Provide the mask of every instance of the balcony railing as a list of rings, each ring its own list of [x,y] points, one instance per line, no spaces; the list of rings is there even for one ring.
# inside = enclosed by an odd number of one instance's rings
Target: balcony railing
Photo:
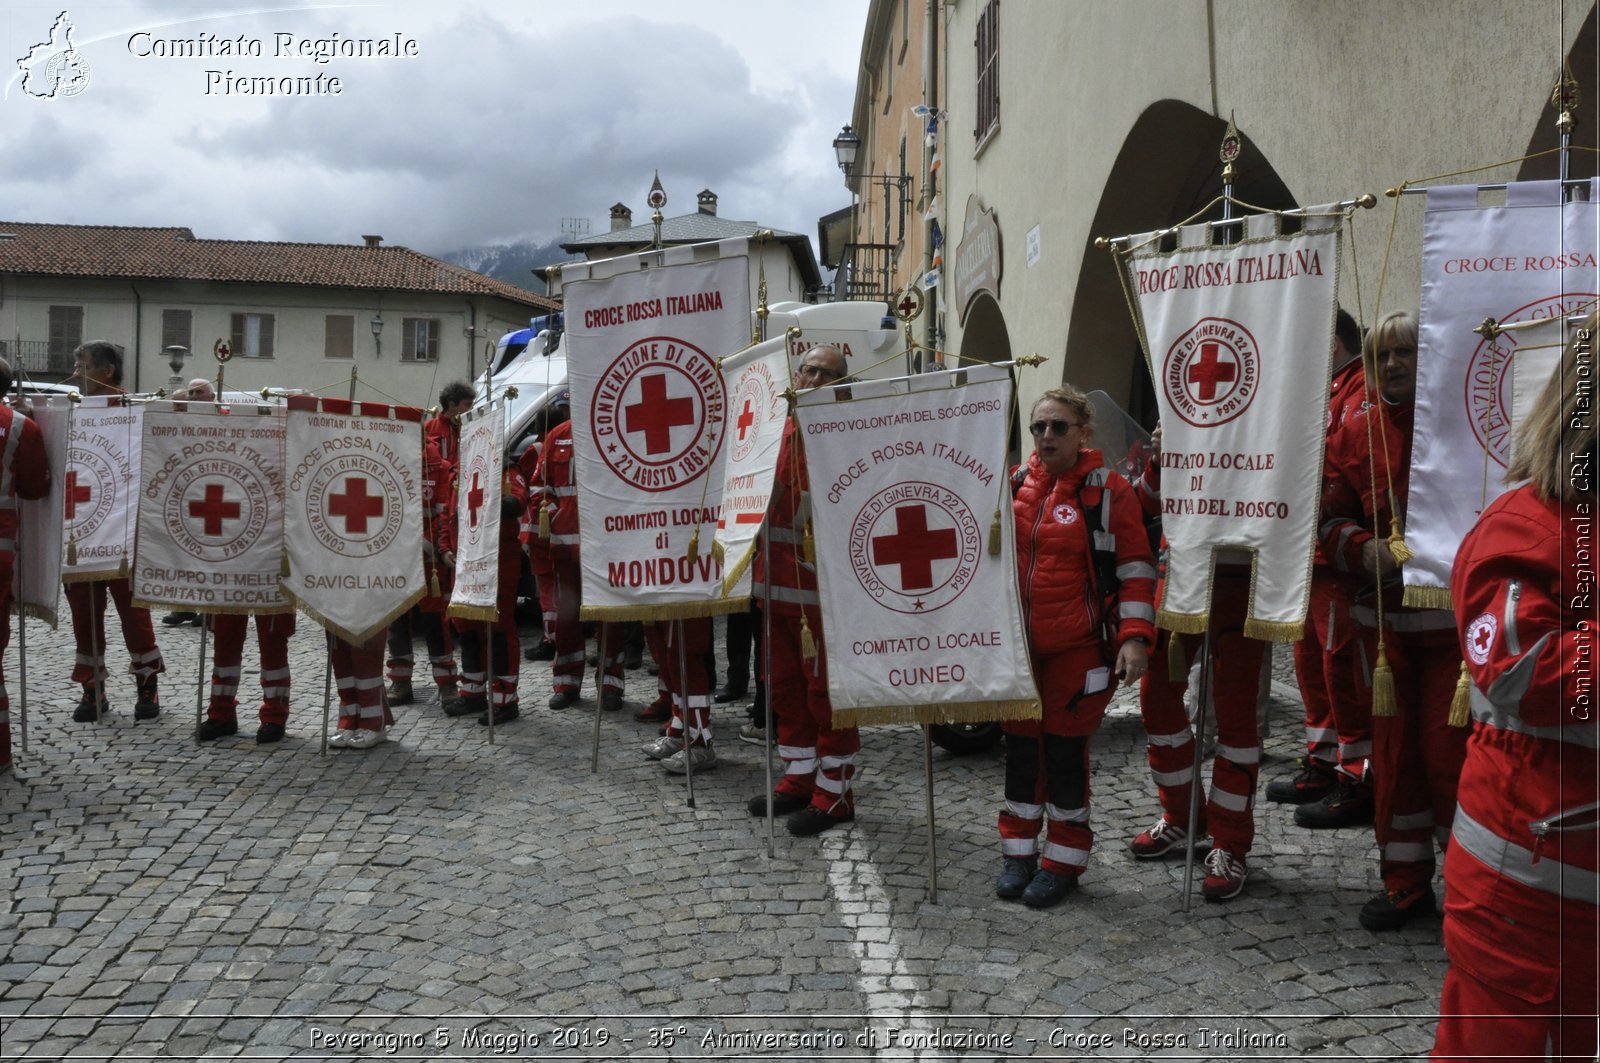
[[[59,348],[53,352],[49,341],[31,340],[0,340],[0,355],[12,363],[13,369],[16,373],[53,378],[69,375],[73,368],[72,348]]]
[[[896,244],[879,244],[849,243],[844,246],[840,264],[834,285],[836,299],[843,300],[888,302],[894,296],[893,273],[893,261]]]

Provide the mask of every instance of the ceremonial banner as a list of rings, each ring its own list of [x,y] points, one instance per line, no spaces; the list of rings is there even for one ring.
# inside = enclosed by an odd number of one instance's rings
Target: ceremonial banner
[[[462,416],[455,506],[456,524],[455,580],[448,612],[451,617],[492,622],[498,619],[497,601],[505,420],[503,400],[497,399],[488,405],[474,409]]]
[[[73,412],[63,488],[66,548],[62,577],[65,582],[104,580],[126,576],[135,537],[135,515],[139,488],[142,406],[132,405],[122,396],[84,397]]]
[[[674,619],[742,609],[745,603],[721,597],[722,564],[712,551],[722,487],[720,464],[728,429],[727,403],[716,361],[749,345],[747,241],[739,240],[703,248],[718,257],[704,258],[687,248],[665,253],[659,266],[655,254],[584,264],[577,280],[572,267],[563,269],[575,467],[580,527],[584,619]]]
[[[355,644],[367,640],[423,597],[426,591],[422,566],[421,411],[417,408],[293,395],[289,399],[284,467],[287,473],[284,526],[288,575],[282,581],[285,592],[303,610],[335,635]]]
[[[19,500],[17,562],[14,567],[12,610],[18,614],[41,619],[53,629],[57,626],[59,594],[62,578],[65,478],[62,472],[66,467],[72,403],[64,396],[35,396],[33,400],[33,419],[42,432],[47,462],[51,472],[49,491],[45,498],[34,501]]]
[[[1502,478],[1510,456],[1514,378],[1519,344],[1544,344],[1520,330],[1504,331],[1491,340],[1473,332],[1489,317],[1502,325],[1586,313],[1600,294],[1600,202],[1600,181],[1591,184],[1589,201],[1562,203],[1559,181],[1514,183],[1506,189],[1505,205],[1480,207],[1475,185],[1430,189],[1423,224],[1423,266],[1413,445],[1403,537],[1414,556],[1403,566],[1406,605],[1449,609],[1449,576],[1459,544],[1480,513],[1508,487]]]
[[[1244,632],[1249,637],[1287,642],[1299,639],[1306,614],[1321,485],[1342,214],[1313,210],[1297,236],[1277,236],[1275,214],[1245,219],[1246,238],[1238,244],[1209,247],[1210,228],[1200,225],[1184,228],[1177,251],[1142,250],[1120,258],[1155,387],[1162,425],[1161,484],[1163,529],[1169,546],[1167,574],[1157,614],[1157,625],[1181,633],[1203,633],[1209,625],[1212,564],[1218,548],[1233,547],[1254,554],[1253,592]]]
[[[836,726],[1037,718],[1040,714],[1019,603],[1010,486],[1004,457],[1013,390],[1007,369],[985,367],[801,392],[796,410],[808,471],[829,690]]]
[[[746,597],[750,592],[749,574],[759,533],[766,517],[774,485],[776,465],[790,406],[784,395],[791,381],[785,338],[781,336],[721,360],[723,387],[730,400],[729,440],[722,469],[721,512],[717,523],[716,542],[722,556],[724,569],[722,592],[725,597]]]
[[[280,586],[283,547],[283,476],[285,412],[280,406],[163,401],[148,403],[144,409],[137,547],[132,575],[135,601],[147,607],[168,607],[207,613],[284,613],[294,608]]]

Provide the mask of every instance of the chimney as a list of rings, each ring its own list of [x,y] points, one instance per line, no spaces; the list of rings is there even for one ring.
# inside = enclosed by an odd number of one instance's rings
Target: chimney
[[[381,235],[363,235],[363,239],[366,247],[373,248],[380,246],[383,239]]]
[[[697,196],[699,213],[716,216],[717,212],[717,195],[708,189],[704,189]]]
[[[632,211],[624,204],[619,202],[610,207],[610,231],[614,232],[632,227]]]

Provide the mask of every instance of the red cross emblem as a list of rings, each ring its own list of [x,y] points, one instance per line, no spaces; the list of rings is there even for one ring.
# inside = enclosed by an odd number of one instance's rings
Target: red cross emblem
[[[755,416],[752,409],[752,403],[750,399],[746,399],[736,423],[738,428],[740,441],[744,441],[748,428],[755,422]]]
[[[384,499],[382,495],[373,496],[367,495],[367,481],[364,477],[350,476],[345,479],[345,489],[343,494],[328,495],[328,512],[331,517],[344,517],[346,534],[366,534],[368,519],[380,517],[384,511]]]
[[[241,512],[240,503],[224,499],[224,485],[216,483],[206,484],[203,498],[190,501],[188,505],[188,515],[192,518],[200,518],[203,522],[203,534],[210,536],[218,536],[222,534],[222,521],[240,518]]]
[[[1213,341],[1202,344],[1198,359],[1189,366],[1186,375],[1186,382],[1195,388],[1197,400],[1210,403],[1216,399],[1219,384],[1231,383],[1237,376],[1237,366],[1233,361],[1225,362],[1221,360],[1222,347]]]
[[[640,402],[624,408],[627,433],[644,433],[645,448],[647,455],[655,455],[671,451],[671,428],[695,424],[695,404],[691,398],[683,397],[668,399],[667,394],[667,377],[664,372],[642,377],[640,385]]]
[[[1260,349],[1250,331],[1242,323],[1221,317],[1203,317],[1181,335],[1170,345],[1161,365],[1160,385],[1171,407],[1171,412],[1191,426],[1211,428],[1240,417],[1252,404],[1261,384],[1262,360]]]
[[[1472,621],[1467,630],[1466,640],[1468,657],[1476,664],[1482,665],[1487,662],[1491,654],[1498,627],[1498,618],[1491,612],[1485,612]]]
[[[480,484],[480,472],[475,469],[473,473],[472,483],[467,495],[470,526],[474,528],[478,527],[478,515],[484,501],[484,492]]]
[[[901,590],[906,592],[933,588],[933,561],[955,559],[958,555],[956,529],[950,528],[929,531],[926,508],[921,502],[895,507],[896,530],[894,534],[873,537],[871,541],[873,563],[878,566],[899,565]]]
[[[92,493],[89,484],[79,484],[77,470],[72,470],[67,473],[64,496],[65,500],[65,519],[70,520],[75,520],[77,505],[89,503]]]

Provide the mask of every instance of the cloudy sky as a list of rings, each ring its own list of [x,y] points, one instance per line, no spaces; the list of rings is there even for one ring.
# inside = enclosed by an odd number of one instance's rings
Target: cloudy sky
[[[815,236],[817,218],[849,202],[830,143],[850,114],[867,0],[655,0],[472,0],[301,5],[174,0],[74,3],[65,8],[88,81],[76,94],[37,98],[62,41],[48,42],[63,5],[9,0],[0,15],[5,143],[0,155],[0,220],[189,227],[201,237],[354,243],[367,233],[435,254],[473,245],[556,238],[565,218],[585,218],[596,233],[607,227],[609,205],[624,201],[642,223],[651,174],[659,168],[671,215],[690,212],[702,187],[718,193],[720,214]],[[311,59],[292,50],[354,39],[396,40],[416,42],[414,57]],[[239,94],[230,78],[308,78],[339,79],[340,94],[266,97]],[[241,40],[260,55],[221,54]]]

